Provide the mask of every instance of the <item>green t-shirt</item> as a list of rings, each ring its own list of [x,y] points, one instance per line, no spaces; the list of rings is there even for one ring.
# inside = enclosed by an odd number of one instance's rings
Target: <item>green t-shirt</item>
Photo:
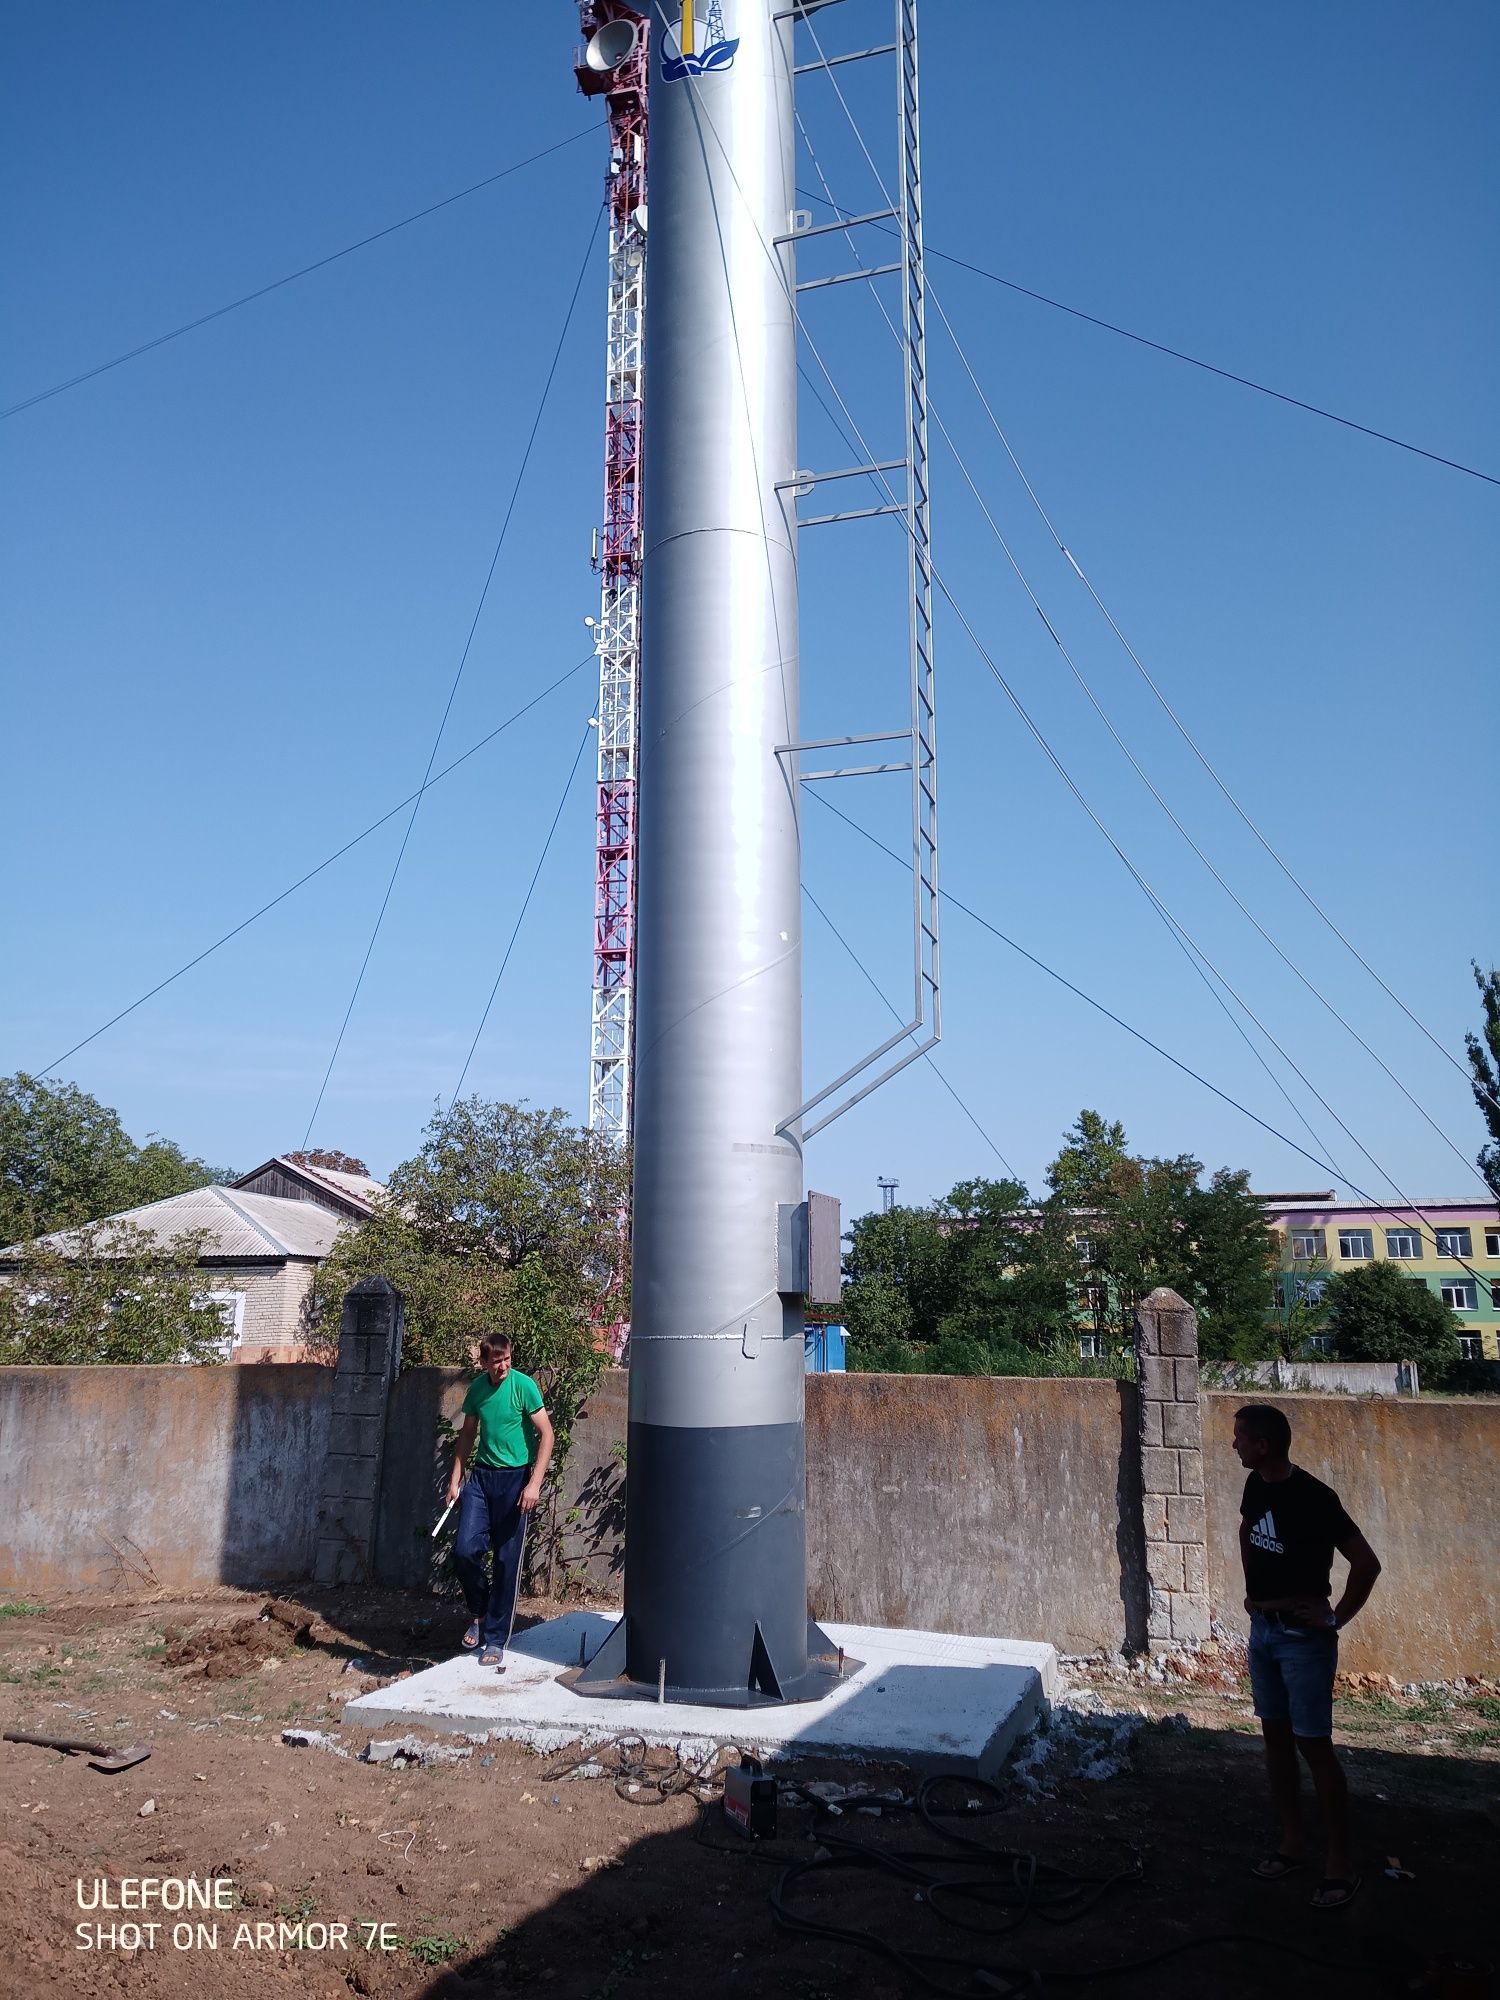
[[[494,1386],[486,1373],[480,1373],[468,1387],[461,1414],[478,1418],[478,1440],[473,1462],[479,1467],[522,1468],[531,1464],[537,1435],[529,1417],[544,1406],[542,1394],[533,1379],[513,1368]]]

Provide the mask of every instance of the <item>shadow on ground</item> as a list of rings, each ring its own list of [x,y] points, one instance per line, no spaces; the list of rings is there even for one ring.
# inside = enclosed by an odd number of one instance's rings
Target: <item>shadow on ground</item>
[[[1268,1989],[1335,2000],[1424,1995],[1433,2000],[1479,2000],[1494,1990],[1490,1975],[1458,1969],[1494,1954],[1490,1887],[1500,1853],[1496,1827],[1483,1808],[1499,1774],[1494,1764],[1457,1758],[1347,1752],[1364,1883],[1355,1905],[1333,1916],[1307,1907],[1315,1871],[1272,1886],[1252,1879],[1248,1865],[1268,1846],[1258,1742],[1229,1732],[1172,1733],[1147,1727],[1138,1739],[1134,1770],[1107,1784],[1066,1783],[1056,1799],[1015,1800],[993,1817],[962,1816],[961,1831],[1102,1883],[1141,1863],[1066,1924],[1028,1915],[1006,1938],[984,1937],[945,1921],[904,1872],[915,1857],[956,1851],[910,1813],[848,1814],[830,1824],[895,1867],[839,1865],[812,1872],[790,1888],[793,1907],[829,1933],[801,1935],[776,1924],[770,1896],[784,1866],[815,1854],[818,1836],[807,1815],[784,1816],[775,1843],[747,1844],[725,1823],[721,1807],[677,1798],[655,1807],[619,1806],[615,1845],[483,1952],[455,1958],[424,1990],[424,2000],[525,1991],[586,2000],[649,1994],[831,2000],[847,1994],[889,2000],[924,1989],[880,1944],[915,1957],[940,1990],[960,1994],[1083,1992],[1180,2000],[1260,2000]],[[569,1784],[538,1780],[536,1812],[558,1812]],[[527,1869],[525,1843],[509,1842],[494,1864],[508,1873]],[[985,1910],[951,1902],[952,1914],[985,1927]],[[1386,1856],[1398,1856],[1406,1876],[1385,1875]],[[966,1964],[987,1968],[991,1984],[980,1983]],[[870,1949],[832,1931],[857,1932]]]

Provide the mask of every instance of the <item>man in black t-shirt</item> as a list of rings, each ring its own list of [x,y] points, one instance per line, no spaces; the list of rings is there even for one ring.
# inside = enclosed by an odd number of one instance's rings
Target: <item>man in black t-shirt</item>
[[[1255,1711],[1261,1721],[1271,1790],[1280,1826],[1279,1847],[1254,1865],[1257,1877],[1271,1882],[1300,1869],[1305,1853],[1299,1798],[1299,1753],[1311,1771],[1322,1815],[1326,1847],[1325,1872],[1311,1907],[1335,1910],[1352,1900],[1361,1883],[1349,1862],[1347,1829],[1347,1786],[1332,1747],[1332,1694],[1338,1654],[1338,1631],[1362,1609],[1381,1570],[1378,1559],[1332,1489],[1289,1461],[1291,1426],[1282,1411],[1270,1405],[1248,1405],[1235,1414],[1233,1446],[1248,1474],[1241,1502],[1240,1545],[1251,1624],[1249,1660]],[[1336,1608],[1331,1599],[1331,1566],[1335,1549],[1350,1562],[1345,1588]]]

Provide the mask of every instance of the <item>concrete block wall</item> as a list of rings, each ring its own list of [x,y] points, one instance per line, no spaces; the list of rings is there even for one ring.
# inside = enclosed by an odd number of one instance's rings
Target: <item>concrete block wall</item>
[[[1237,1529],[1242,1472],[1230,1448],[1233,1411],[1247,1396],[1200,1391],[1183,1303],[1166,1294],[1143,1308],[1141,1385],[1085,1380],[818,1375],[807,1382],[809,1607],[821,1617],[1050,1640],[1065,1650],[1160,1644],[1199,1633],[1209,1613],[1242,1624]],[[375,1295],[376,1325],[347,1318],[341,1367],[0,1368],[0,1590],[51,1600],[78,1591],[276,1585],[361,1576],[416,1589],[431,1582],[431,1531],[448,1462],[439,1427],[456,1416],[470,1371],[415,1368],[392,1380],[394,1294]],[[1341,1643],[1344,1666],[1410,1680],[1495,1672],[1500,1663],[1500,1573],[1494,1559],[1495,1466],[1500,1457],[1500,1402],[1271,1395],[1293,1422],[1295,1460],[1336,1487],[1386,1565],[1373,1601]],[[561,1508],[567,1554],[605,1591],[620,1587],[628,1376],[613,1369],[576,1427]]]
[[[1137,1309],[1135,1334],[1141,1473],[1141,1507],[1147,1599],[1146,1635],[1157,1643],[1197,1641],[1209,1636],[1210,1614],[1207,1588],[1207,1540],[1196,1315],[1175,1292],[1159,1287]]]
[[[345,1295],[333,1385],[328,1455],[321,1470],[321,1498],[317,1516],[314,1581],[322,1587],[367,1581],[373,1576],[390,1392],[399,1370],[404,1311],[402,1295],[385,1278],[375,1277],[360,1282]]]

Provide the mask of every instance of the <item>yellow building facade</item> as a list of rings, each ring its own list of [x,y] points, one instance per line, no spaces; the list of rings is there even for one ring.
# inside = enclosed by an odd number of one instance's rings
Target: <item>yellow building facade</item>
[[[1284,1298],[1297,1289],[1306,1292],[1333,1274],[1379,1258],[1394,1261],[1448,1303],[1460,1322],[1460,1343],[1467,1358],[1500,1360],[1500,1206],[1492,1201],[1444,1201],[1386,1208],[1336,1201],[1332,1191],[1260,1196],[1268,1225],[1278,1236],[1280,1250],[1278,1281]]]

